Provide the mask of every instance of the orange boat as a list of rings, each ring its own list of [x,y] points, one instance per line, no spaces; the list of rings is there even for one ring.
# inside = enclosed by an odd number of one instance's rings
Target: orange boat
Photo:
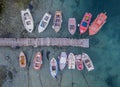
[[[20,67],[26,67],[26,57],[24,53],[22,52],[24,51],[21,51],[19,57],[19,61]]]
[[[37,70],[41,68],[42,62],[42,56],[41,52],[37,52],[35,55],[33,62],[33,66],[35,70],[36,69]]]
[[[80,24],[79,30],[80,32],[80,34],[82,34],[86,32],[89,26],[92,16],[92,15],[93,14],[89,13],[86,12]]]
[[[89,35],[93,35],[97,33],[104,24],[106,21],[107,17],[106,13],[100,13],[89,27]]]

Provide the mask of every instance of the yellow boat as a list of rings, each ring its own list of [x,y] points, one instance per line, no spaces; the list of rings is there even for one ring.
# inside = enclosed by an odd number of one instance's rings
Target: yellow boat
[[[22,52],[24,51],[21,51],[19,57],[19,61],[20,67],[26,67],[26,57],[24,53]]]

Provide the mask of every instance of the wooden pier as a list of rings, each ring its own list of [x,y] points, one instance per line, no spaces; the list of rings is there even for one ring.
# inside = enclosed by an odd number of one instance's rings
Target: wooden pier
[[[68,46],[83,47],[88,48],[89,46],[89,39],[76,39],[62,38],[17,38],[19,39],[15,38],[0,38],[0,46],[9,46],[13,47],[20,46],[32,46],[36,47],[41,46],[60,46],[58,47],[64,46]]]

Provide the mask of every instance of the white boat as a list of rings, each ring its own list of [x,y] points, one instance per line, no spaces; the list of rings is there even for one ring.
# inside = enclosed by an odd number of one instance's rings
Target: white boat
[[[75,55],[72,53],[71,52],[68,56],[68,69],[75,69]]]
[[[31,33],[32,32],[34,28],[34,24],[32,16],[29,9],[25,9],[27,10],[21,10],[21,15],[24,26],[25,27],[27,31]]]
[[[69,18],[68,23],[68,29],[71,35],[75,35],[74,34],[76,31],[76,19],[74,18]]]
[[[61,52],[59,64],[60,70],[63,70],[65,68],[67,60],[67,56],[66,52]]]
[[[56,11],[55,14],[53,22],[53,26],[51,27],[56,31],[54,32],[58,32],[61,28],[62,20],[62,12],[60,11]]]
[[[40,33],[44,31],[47,27],[49,23],[51,18],[51,14],[49,13],[45,13],[42,19],[39,24],[38,29],[39,34]]]
[[[88,71],[90,71],[94,70],[94,67],[92,62],[90,58],[86,53],[82,53],[82,59],[84,64]]]
[[[57,62],[55,58],[52,58],[50,62],[50,72],[53,78],[56,78],[56,76],[58,72],[58,67]]]

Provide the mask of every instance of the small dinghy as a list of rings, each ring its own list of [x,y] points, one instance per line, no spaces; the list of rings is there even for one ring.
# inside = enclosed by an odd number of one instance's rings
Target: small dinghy
[[[65,68],[67,60],[67,56],[66,52],[61,52],[59,63],[60,70],[63,70]]]
[[[75,69],[75,57],[73,53],[70,53],[68,56],[68,69]]]
[[[94,67],[92,62],[90,58],[86,53],[82,53],[82,59],[84,64],[88,71],[90,71],[94,70]]]
[[[41,52],[37,52],[34,57],[33,64],[34,69],[36,69],[37,70],[41,68],[42,64],[42,56]]]
[[[19,57],[19,61],[20,67],[26,67],[26,57],[24,53],[22,52],[24,51],[21,51]]]
[[[82,57],[79,53],[79,55],[76,55],[76,66],[78,70],[83,70],[84,66],[83,65]]]
[[[76,19],[74,18],[69,18],[68,23],[68,29],[71,35],[75,35],[74,34],[76,31]]]
[[[34,24],[32,16],[29,9],[25,9],[27,10],[21,10],[21,15],[24,26],[28,32],[32,33],[32,32],[34,28]]]
[[[38,27],[38,32],[40,33],[44,31],[47,27],[49,23],[51,18],[51,14],[49,13],[45,13],[41,21],[40,22],[39,26]]]
[[[56,76],[58,72],[58,67],[57,62],[55,58],[52,58],[50,62],[50,72],[53,78],[56,78]]]
[[[60,31],[62,23],[62,12],[60,11],[56,11],[55,14],[53,21],[52,29],[53,28],[57,34],[58,31]]]

